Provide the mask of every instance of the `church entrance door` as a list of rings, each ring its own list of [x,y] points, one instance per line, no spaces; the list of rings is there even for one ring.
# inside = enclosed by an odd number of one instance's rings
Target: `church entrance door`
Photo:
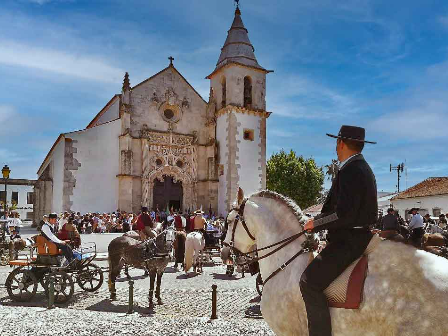
[[[182,210],[183,189],[181,180],[176,183],[174,182],[173,177],[164,175],[164,181],[160,182],[157,178],[154,182],[153,197],[153,208],[155,209],[158,207],[159,210],[166,210],[168,204],[169,210],[171,207],[175,210]]]

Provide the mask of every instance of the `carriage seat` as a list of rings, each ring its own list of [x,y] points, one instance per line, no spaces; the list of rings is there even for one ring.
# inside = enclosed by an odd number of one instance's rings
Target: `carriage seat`
[[[48,240],[44,237],[40,235],[36,237],[37,254],[40,255],[45,255],[54,256],[61,255],[62,251],[59,249],[57,247],[54,243]]]

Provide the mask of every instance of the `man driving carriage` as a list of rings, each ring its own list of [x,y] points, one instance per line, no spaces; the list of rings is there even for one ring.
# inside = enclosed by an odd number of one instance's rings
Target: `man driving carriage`
[[[365,143],[374,143],[365,140],[365,128],[343,125],[338,135],[326,134],[331,137],[337,138],[336,150],[340,166],[322,209],[322,213],[306,223],[304,229],[316,231],[328,230],[327,238],[329,242],[319,255],[312,261],[302,275],[300,281],[300,288],[307,312],[309,335],[314,336],[332,336],[331,319],[327,300],[324,290],[353,262],[363,254],[372,237],[369,226],[377,222],[378,213],[376,180],[373,172],[361,153]]]
[[[66,259],[69,264],[74,260],[74,257],[72,249],[66,242],[59,239],[55,236],[56,231],[55,227],[57,223],[57,213],[52,213],[48,215],[49,221],[44,223],[41,229],[41,235],[47,239],[55,244],[57,248],[61,250]]]

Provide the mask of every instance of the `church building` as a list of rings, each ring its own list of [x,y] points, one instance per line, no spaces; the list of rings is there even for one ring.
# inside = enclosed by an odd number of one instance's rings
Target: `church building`
[[[266,120],[270,114],[266,109],[266,74],[270,72],[258,64],[254,51],[241,17],[241,10],[237,7],[233,21],[215,68],[206,78],[210,81],[210,93],[208,102],[204,100],[175,67],[171,58],[167,67],[139,84],[131,86],[129,73],[125,73],[121,94],[116,94],[83,130],[60,134],[38,170],[38,180],[35,185],[35,220],[39,221],[44,213],[69,211],[90,212],[112,212],[118,209],[130,212],[138,212],[142,206],[164,209],[168,206],[182,211],[193,210],[203,207],[205,213],[210,209],[218,215],[227,215],[240,185],[247,194],[266,188]]]

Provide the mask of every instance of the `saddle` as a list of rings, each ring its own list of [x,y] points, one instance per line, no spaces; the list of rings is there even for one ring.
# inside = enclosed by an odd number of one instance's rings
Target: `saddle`
[[[363,299],[363,295],[364,285],[368,270],[368,257],[378,245],[381,239],[378,235],[374,235],[362,256],[356,260],[337,278],[326,288],[324,292],[328,301],[329,307],[349,309],[359,309],[361,303]]]

